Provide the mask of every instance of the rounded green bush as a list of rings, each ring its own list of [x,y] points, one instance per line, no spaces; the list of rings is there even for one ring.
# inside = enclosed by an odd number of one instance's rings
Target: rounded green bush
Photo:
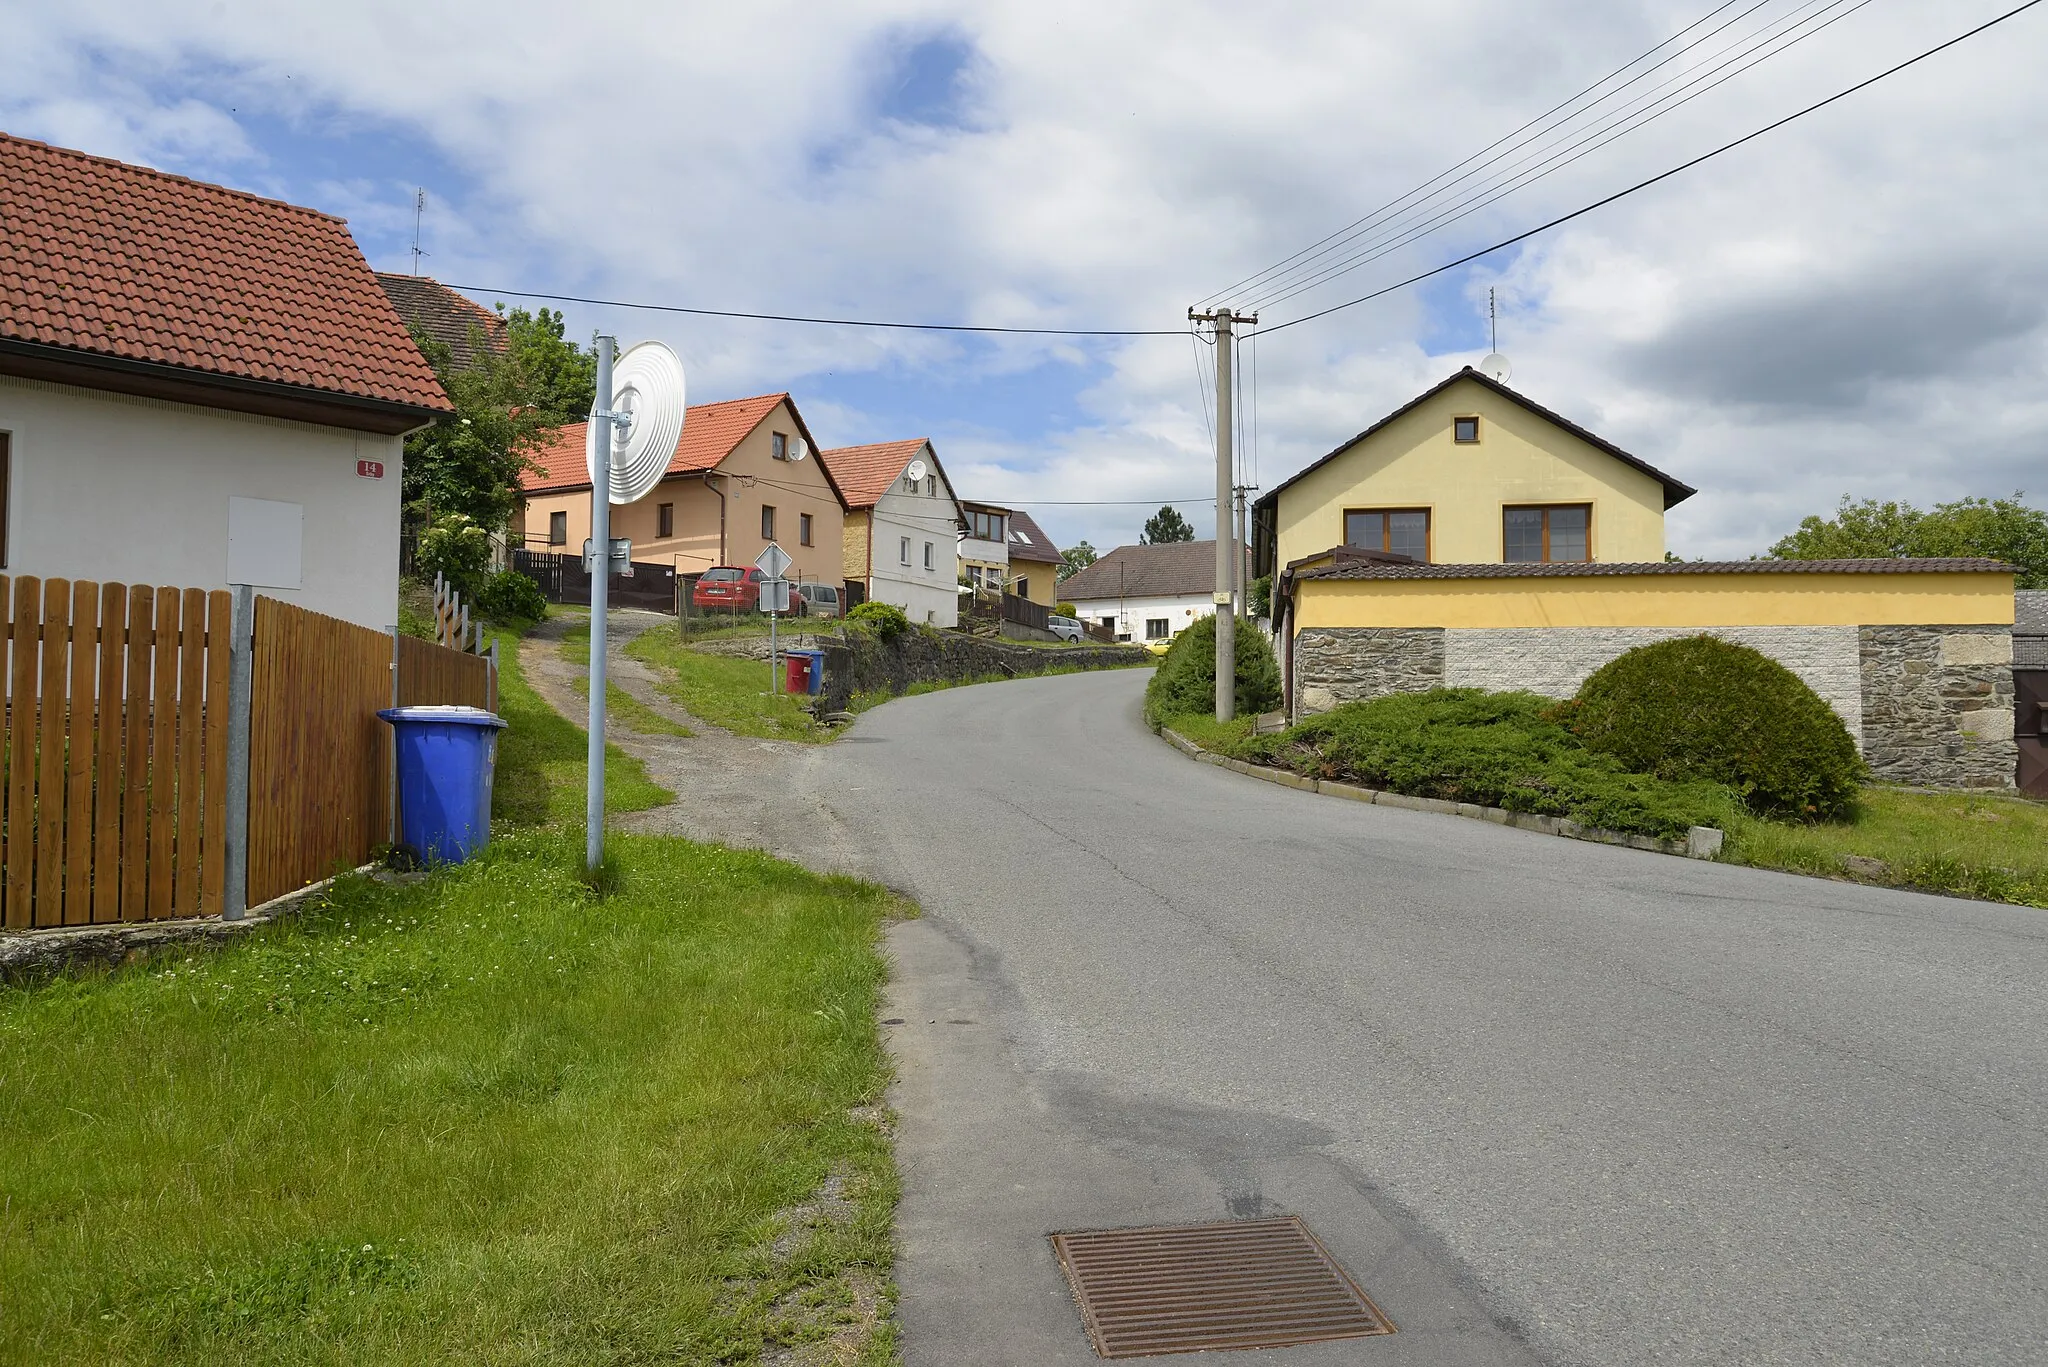
[[[1213,713],[1216,680],[1215,661],[1216,646],[1215,621],[1213,616],[1200,618],[1178,633],[1147,687],[1146,706],[1148,714],[1155,722],[1182,715]],[[1240,715],[1253,715],[1280,707],[1282,699],[1279,669],[1269,641],[1254,625],[1241,623],[1234,635],[1236,713]]]
[[[493,622],[538,621],[546,615],[547,601],[538,583],[528,576],[510,569],[496,573],[485,580],[476,597],[479,614]]]
[[[1752,648],[1703,635],[1639,647],[1614,659],[1591,676],[1558,715],[1589,749],[1612,755],[1631,771],[1673,780],[1707,778],[1730,786],[1760,813],[1811,819],[1833,818],[1848,811],[1867,772],[1845,724],[1816,693],[1788,669]]]
[[[847,622],[871,630],[883,640],[893,640],[910,629],[910,623],[904,610],[892,604],[870,600],[856,605],[844,614]]]

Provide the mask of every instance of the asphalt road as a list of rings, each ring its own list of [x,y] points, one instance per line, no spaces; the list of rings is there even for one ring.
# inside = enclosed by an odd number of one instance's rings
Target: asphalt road
[[[1724,867],[1299,793],[1186,760],[1140,726],[1141,673],[1120,671],[956,689],[887,704],[807,763],[804,778],[866,847],[871,870],[919,898],[926,916],[893,932],[899,1141],[906,1176],[900,1280],[907,1361],[936,1367],[1093,1361],[1044,1237],[1047,1231],[1299,1211],[1403,1330],[1393,1338],[1200,1359],[1243,1362],[2044,1363],[2048,1345],[2048,913]]]

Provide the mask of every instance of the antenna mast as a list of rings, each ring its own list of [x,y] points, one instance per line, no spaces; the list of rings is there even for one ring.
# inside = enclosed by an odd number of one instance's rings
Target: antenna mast
[[[1490,349],[1493,353],[1498,354],[1497,317],[1495,303],[1495,291],[1493,287],[1489,287],[1489,299]]]
[[[416,187],[415,198],[415,227],[411,251],[413,262],[412,274],[416,277],[420,274],[419,269],[421,258],[428,254],[421,249],[420,242],[421,225],[426,199],[423,187]]]

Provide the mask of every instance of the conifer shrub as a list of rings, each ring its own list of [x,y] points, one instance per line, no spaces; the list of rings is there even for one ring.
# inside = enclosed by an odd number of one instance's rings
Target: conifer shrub
[[[1670,779],[1706,778],[1728,786],[1759,814],[1810,820],[1829,819],[1848,814],[1867,772],[1853,739],[1837,714],[1793,672],[1753,648],[1702,635],[1638,647],[1609,662],[1585,681],[1575,699],[1558,709],[1557,718],[1590,750],[1614,757],[1626,769]]]
[[[1146,712],[1155,723],[1180,715],[1214,712],[1216,632],[1214,617],[1203,617],[1179,632],[1147,687]],[[1248,623],[1240,626],[1234,638],[1236,714],[1253,715],[1280,707],[1282,699],[1279,669],[1270,644],[1262,633]]]

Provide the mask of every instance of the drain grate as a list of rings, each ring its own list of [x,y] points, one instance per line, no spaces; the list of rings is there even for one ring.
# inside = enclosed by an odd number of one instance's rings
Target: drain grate
[[[1050,1236],[1098,1355],[1106,1359],[1213,1350],[1270,1347],[1394,1333],[1395,1328],[1297,1217],[1206,1224],[1063,1233]]]

